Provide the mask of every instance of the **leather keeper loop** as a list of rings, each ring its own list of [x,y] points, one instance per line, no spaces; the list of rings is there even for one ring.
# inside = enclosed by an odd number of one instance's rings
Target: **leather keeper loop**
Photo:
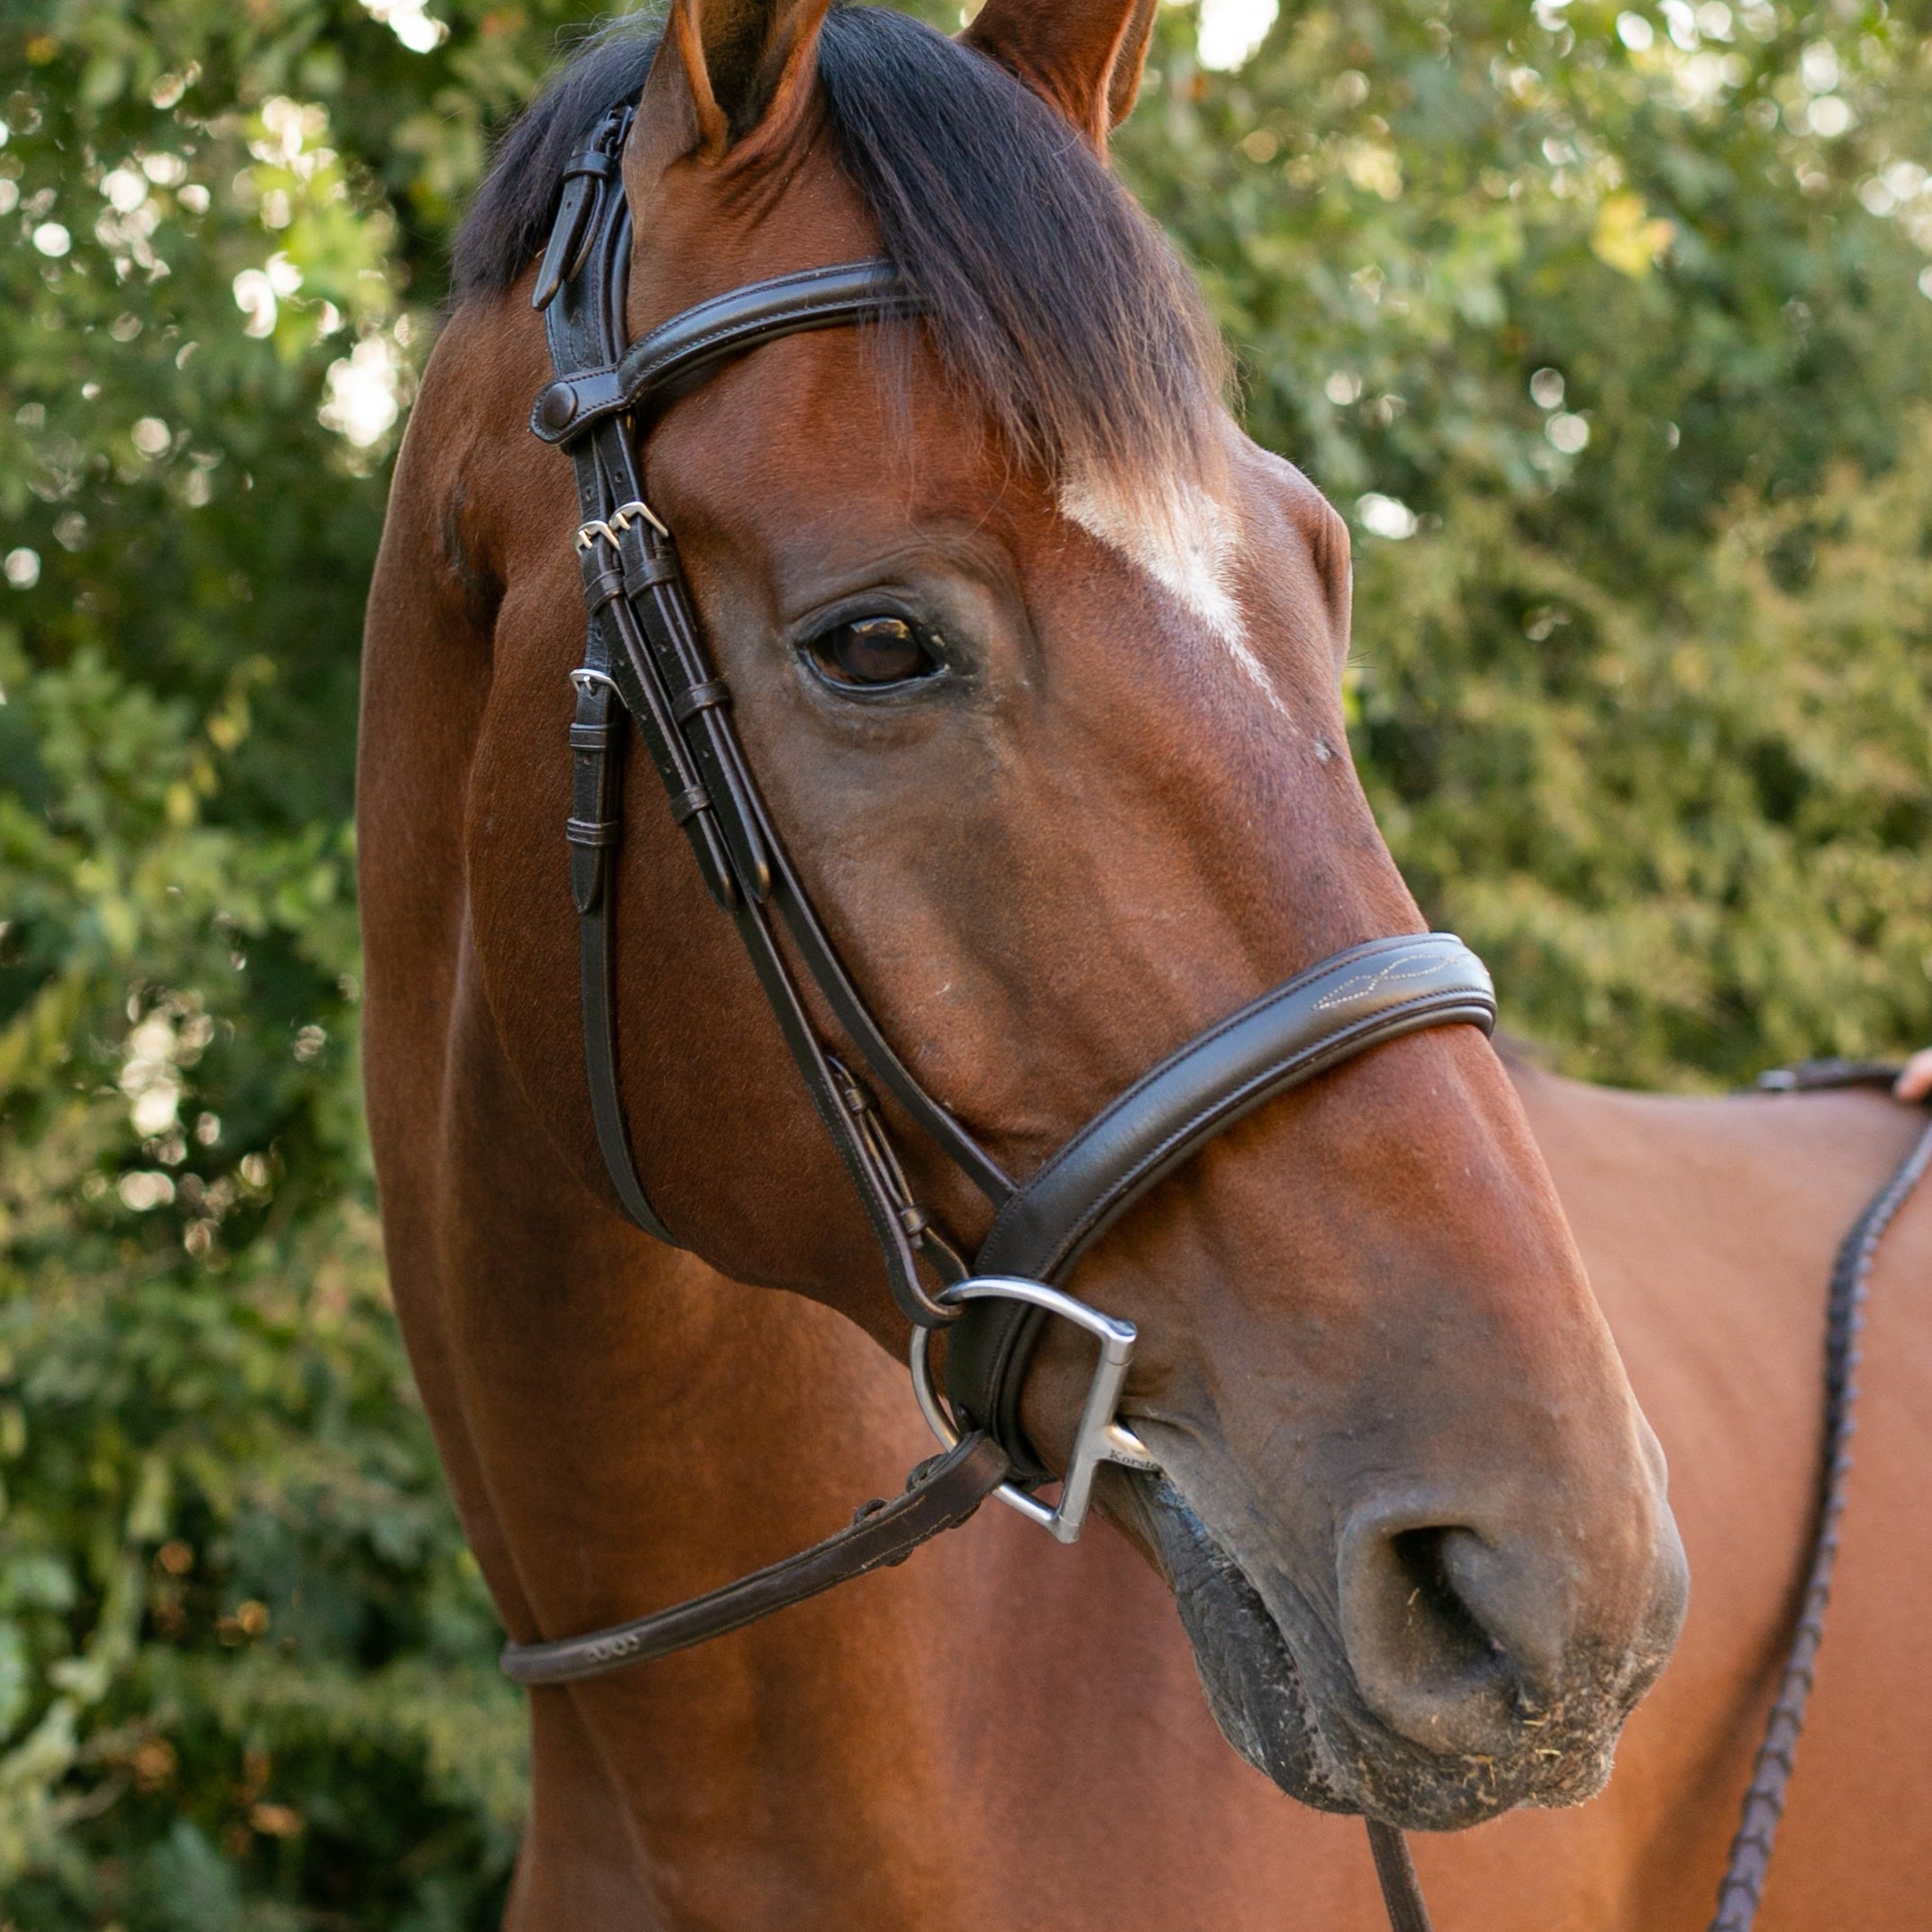
[[[677,694],[673,701],[673,713],[681,723],[686,721],[702,711],[724,706],[730,703],[730,694],[723,679],[712,678],[693,685]]]
[[[585,551],[583,576],[586,609],[594,613],[623,594],[626,589],[621,571],[596,564],[594,553]]]
[[[654,554],[646,551],[640,541],[633,545],[621,538],[627,590],[636,597],[655,585],[675,582],[681,573],[676,552],[661,548]]]
[[[686,824],[696,813],[710,809],[712,802],[708,792],[701,785],[696,785],[671,795],[668,802],[674,822],[680,826]]]
[[[619,728],[616,723],[573,723],[569,729],[569,744],[574,750],[588,752],[608,752],[613,748]]]
[[[593,821],[572,817],[567,821],[566,838],[571,845],[590,848],[609,848],[618,844],[622,828],[620,820]]]

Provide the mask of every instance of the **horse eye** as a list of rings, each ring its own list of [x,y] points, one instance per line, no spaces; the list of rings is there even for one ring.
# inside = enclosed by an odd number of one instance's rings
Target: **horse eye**
[[[931,676],[946,667],[934,639],[919,625],[898,616],[880,615],[839,622],[809,640],[804,648],[815,669],[830,683],[847,689],[876,692],[911,684]]]

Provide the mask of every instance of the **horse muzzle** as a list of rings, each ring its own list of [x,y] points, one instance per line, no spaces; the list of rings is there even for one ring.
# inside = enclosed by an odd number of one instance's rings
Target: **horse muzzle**
[[[1288,1794],[1318,1809],[1366,1815],[1408,1829],[1458,1830],[1519,1807],[1578,1804],[1602,1789],[1624,1721],[1667,1661],[1682,1622],[1687,1590],[1685,1559],[1668,1508],[1659,1510],[1646,1603],[1628,1629],[1594,1629],[1579,1618],[1574,1581],[1547,1549],[1492,1543],[1465,1526],[1417,1523],[1415,1510],[1371,1502],[1350,1514],[1332,1549],[1334,1583],[1302,1589],[1293,1578],[1299,1565],[1244,1551],[1210,1528],[1171,1477],[1136,1477],[1132,1513],[1167,1574],[1216,1721],[1231,1745]],[[1150,1431],[1156,1451],[1175,1461],[1161,1432]]]

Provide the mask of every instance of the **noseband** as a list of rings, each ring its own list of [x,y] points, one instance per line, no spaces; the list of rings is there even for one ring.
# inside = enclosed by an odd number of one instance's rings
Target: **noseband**
[[[730,715],[730,692],[709,662],[670,532],[646,503],[639,446],[655,409],[757,345],[806,331],[915,317],[921,305],[889,261],[868,259],[753,283],[691,309],[627,345],[623,315],[632,230],[620,168],[632,110],[612,110],[570,170],[531,301],[544,313],[554,376],[532,408],[532,432],[572,458],[581,515],[575,542],[590,619],[569,738],[575,769],[570,846],[588,1085],[598,1144],[618,1201],[639,1229],[675,1243],[637,1176],[619,1093],[612,945],[624,719],[634,721],[714,903],[735,923],[805,1084],[865,1208],[898,1307],[912,1325],[913,1389],[944,1452],[914,1471],[902,1497],[863,1507],[849,1528],[812,1549],[689,1603],[582,1637],[506,1646],[504,1670],[526,1684],[574,1681],[685,1648],[906,1555],[926,1538],[965,1521],[990,1492],[1070,1543],[1079,1537],[1101,1462],[1153,1471],[1156,1461],[1116,1411],[1137,1338],[1134,1327],[1080,1302],[1057,1284],[1089,1247],[1156,1184],[1254,1109],[1378,1045],[1427,1027],[1494,1024],[1493,990],[1480,960],[1452,935],[1382,938],[1334,954],[1206,1029],[1134,1084],[1024,1182],[1014,1181],[903,1064],[841,964],[769,819]],[[872,1089],[818,1037],[800,980],[778,938],[781,928],[857,1057],[914,1124],[976,1185],[995,1213],[973,1264],[914,1196]],[[1100,1354],[1056,1502],[1037,1494],[1051,1479],[1020,1426],[1019,1392],[1049,1315],[1092,1334]],[[1387,1832],[1375,1847],[1393,1909],[1407,1853]],[[943,1396],[929,1366],[930,1339],[948,1331]]]

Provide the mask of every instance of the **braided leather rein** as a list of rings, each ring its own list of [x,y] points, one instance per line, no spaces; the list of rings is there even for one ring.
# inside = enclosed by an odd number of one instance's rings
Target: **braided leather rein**
[[[1871,1270],[1884,1235],[1932,1162],[1932,1125],[1928,1125],[1846,1234],[1837,1254],[1828,1293],[1825,1366],[1826,1400],[1819,1512],[1802,1604],[1746,1797],[1710,1932],[1752,1932],[1787,1795],[1819,1655],[1837,1554],[1859,1390],[1857,1376]],[[1890,1084],[1897,1067],[1824,1062],[1764,1077],[1760,1084],[1767,1092],[1794,1092]]]

